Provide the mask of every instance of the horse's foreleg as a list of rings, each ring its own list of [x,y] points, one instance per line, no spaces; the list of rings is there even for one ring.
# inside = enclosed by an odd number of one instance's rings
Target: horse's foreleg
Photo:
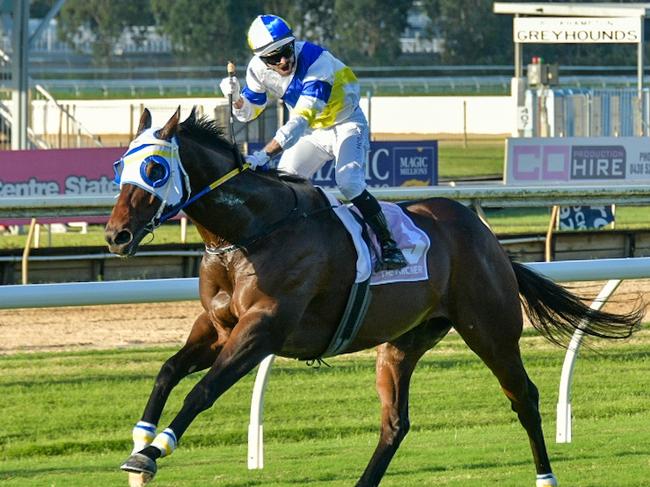
[[[159,372],[140,421],[136,425],[133,430],[133,441],[134,445],[133,452],[138,452],[150,444],[156,436],[156,427],[168,398],[173,388],[185,377],[191,373],[207,368],[214,362],[219,350],[217,333],[206,313],[202,313],[196,320],[187,341],[181,349],[164,363]]]
[[[217,399],[242,377],[260,363],[263,358],[277,351],[273,344],[279,338],[270,331],[269,318],[258,313],[250,313],[242,317],[226,341],[206,375],[198,382],[186,397],[183,406],[168,428],[156,436],[151,445],[131,457],[122,465],[122,469],[129,472],[155,474],[157,458],[171,454],[175,449],[178,442],[186,430],[199,413],[211,407]]]
[[[381,404],[381,426],[380,439],[371,459],[357,485],[365,487],[378,485],[401,442],[409,430],[408,403],[409,386],[412,373],[418,361],[425,352],[436,344],[449,331],[449,324],[444,320],[431,322],[419,326],[391,343],[387,343],[378,347],[376,367],[376,385]]]

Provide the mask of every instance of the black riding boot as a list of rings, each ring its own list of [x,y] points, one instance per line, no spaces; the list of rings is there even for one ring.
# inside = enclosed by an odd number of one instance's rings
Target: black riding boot
[[[407,262],[402,252],[397,246],[388,227],[386,219],[382,211],[366,219],[367,223],[372,229],[376,235],[380,243],[382,252],[382,262],[378,269],[385,269],[389,270],[402,268],[406,266]]]
[[[382,255],[376,270],[380,270],[384,269],[388,270],[399,269],[406,266],[407,262],[403,254],[396,244],[388,227],[386,219],[377,200],[366,189],[362,194],[352,199],[352,203],[358,208],[367,224],[368,224],[376,235],[381,247]]]

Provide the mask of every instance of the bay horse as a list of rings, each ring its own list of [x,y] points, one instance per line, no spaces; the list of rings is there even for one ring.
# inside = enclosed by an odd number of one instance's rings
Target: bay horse
[[[252,172],[235,146],[226,139],[213,121],[191,115],[180,124],[180,107],[161,129],[152,129],[149,110],[142,113],[138,134],[121,160],[116,163],[116,180],[122,185],[104,233],[110,251],[123,257],[135,254],[142,239],[163,221],[183,209],[196,226],[206,246],[199,273],[199,291],[202,308],[183,347],[163,364],[140,420],[133,430],[134,450],[121,468],[130,473],[131,485],[144,485],[156,474],[158,457],[169,455],[197,415],[210,407],[220,396],[270,354],[304,360],[319,358],[335,333],[355,277],[356,252],[351,239],[322,194],[305,179],[273,170]],[[381,429],[378,444],[356,486],[377,486],[409,428],[408,402],[410,378],[419,359],[453,328],[494,374],[528,436],[535,466],[537,487],[556,486],[542,432],[538,391],[524,368],[518,343],[523,330],[522,304],[534,327],[547,339],[562,344],[580,326],[587,334],[608,338],[628,337],[639,324],[644,311],[641,304],[629,313],[617,314],[591,310],[580,297],[510,259],[492,232],[467,207],[448,199],[434,198],[399,205],[432,242],[427,254],[428,280],[372,286],[372,300],[356,337],[343,353],[377,347],[376,386],[381,404]],[[171,390],[189,373],[209,369],[189,393],[168,428],[159,433],[156,428]]]

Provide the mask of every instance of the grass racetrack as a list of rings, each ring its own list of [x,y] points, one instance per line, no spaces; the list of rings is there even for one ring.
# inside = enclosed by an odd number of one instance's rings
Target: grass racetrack
[[[265,406],[265,469],[247,471],[247,430],[253,374],[246,377],[195,420],[172,456],[161,459],[153,486],[351,486],[356,482],[374,449],[378,437],[379,405],[374,388],[374,353],[367,352],[331,359],[332,368],[311,369],[301,362],[278,359],[272,371]],[[141,412],[160,364],[175,350],[168,348],[134,348],[117,350],[18,354],[0,356],[0,483],[4,486],[126,486],[126,475],[117,469],[131,449],[130,431]],[[390,466],[381,486],[534,486],[535,473],[526,436],[492,374],[454,333],[450,335],[422,359],[413,377],[410,405],[412,429]],[[591,341],[592,350],[583,350],[576,366],[573,391],[573,443],[555,444],[555,412],[560,371],[565,353],[527,329],[521,344],[528,373],[539,388],[547,443],[552,464],[562,486],[583,487],[640,487],[649,485],[650,471],[650,328],[646,327],[631,340],[616,342]],[[160,426],[165,427],[200,373],[190,376],[174,390]]]

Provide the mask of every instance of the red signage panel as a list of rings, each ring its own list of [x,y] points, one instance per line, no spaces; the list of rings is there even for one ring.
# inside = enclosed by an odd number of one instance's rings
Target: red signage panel
[[[61,149],[39,150],[0,151],[0,198],[10,198],[67,195],[109,195],[116,194],[119,188],[113,182],[113,164],[126,150],[122,147],[104,148]],[[39,219],[39,222],[54,221],[58,222],[79,220],[77,218]],[[1,223],[23,223],[25,219],[12,219]],[[83,221],[92,221],[88,217],[84,217]]]

